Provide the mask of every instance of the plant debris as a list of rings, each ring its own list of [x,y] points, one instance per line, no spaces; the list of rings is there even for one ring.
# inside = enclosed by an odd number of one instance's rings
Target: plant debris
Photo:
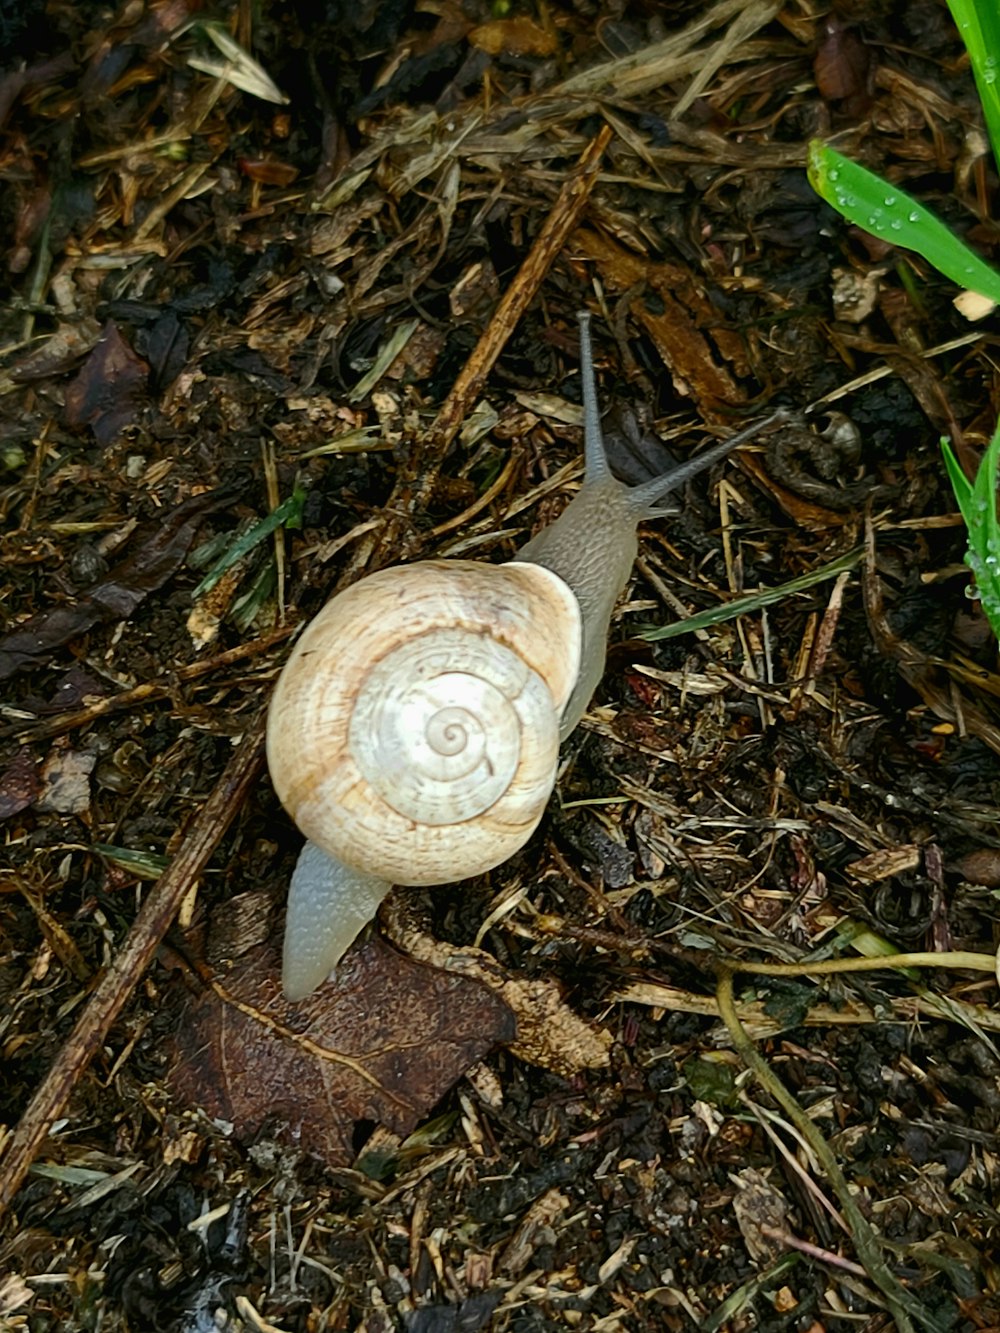
[[[204,516],[232,502],[237,492],[227,487],[205,494],[195,495],[180,503],[165,521],[152,524],[140,534],[134,552],[75,602],[39,614],[23,622],[0,639],[0,681],[35,664],[50,661],[54,650],[81,636],[100,622],[125,619],[134,613],[147,596],[168,582],[183,562]]]
[[[670,5],[307,4],[0,4],[0,515],[0,820],[0,1325],[53,1332],[224,1329],[659,1333],[1000,1327],[1000,1111],[995,958],[1000,929],[998,652],[963,561],[966,535],[941,462],[941,435],[970,482],[997,423],[996,311],[971,327],[952,304],[956,289],[918,254],[843,221],[807,184],[809,142],[828,142],[929,211],[996,269],[998,180],[962,40],[939,0],[809,8],[759,0]],[[751,440],[643,527],[636,572],[613,623],[606,675],[582,725],[564,747],[556,793],[536,836],[506,865],[459,886],[390,895],[377,924],[305,1009],[278,997],[275,915],[301,844],[264,776],[263,711],[290,641],[328,596],[372,569],[422,557],[505,561],[562,508],[581,471],[577,312],[591,309],[600,395],[614,465],[636,481],[782,408],[787,430]]]

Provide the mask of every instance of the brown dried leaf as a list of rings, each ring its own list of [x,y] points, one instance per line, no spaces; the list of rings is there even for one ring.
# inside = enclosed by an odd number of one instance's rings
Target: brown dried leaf
[[[814,74],[818,88],[824,98],[832,100],[849,100],[858,111],[867,101],[871,54],[855,30],[847,27],[834,17],[827,17],[822,26],[822,35],[814,61]]]
[[[380,909],[380,920],[392,940],[412,956],[466,978],[476,978],[500,996],[516,1017],[517,1034],[510,1042],[512,1052],[519,1058],[569,1079],[585,1069],[607,1066],[612,1039],[609,1033],[586,1022],[566,1004],[556,983],[548,979],[512,975],[487,951],[469,946],[458,948],[435,940],[422,926],[417,896],[404,891],[391,894]]]
[[[35,806],[39,811],[64,814],[81,814],[87,811],[90,805],[90,777],[98,759],[95,754],[69,748],[64,741],[56,741],[41,770],[42,788]]]
[[[973,850],[955,861],[955,867],[969,883],[995,889],[1000,887],[1000,849],[986,847]]]
[[[875,884],[898,875],[917,870],[921,865],[923,858],[920,847],[912,844],[883,849],[879,849],[845,867],[846,871],[855,879],[867,884]]]
[[[75,61],[71,53],[67,52],[41,63],[21,69],[9,69],[0,78],[0,127],[5,123],[13,105],[24,92],[56,81],[75,68]]]
[[[299,169],[291,163],[267,157],[257,158],[240,157],[236,160],[239,170],[250,179],[260,184],[286,187],[292,184],[299,174]]]
[[[0,1282],[0,1316],[6,1316],[27,1305],[34,1300],[36,1294],[20,1274],[12,1272],[6,1275]],[[12,1324],[12,1328],[17,1326]]]
[[[23,747],[0,775],[0,820],[9,818],[30,806],[37,796],[41,788],[41,782],[30,748]]]
[[[302,1003],[289,1004],[280,991],[278,946],[273,940],[247,954],[186,1009],[176,1041],[177,1058],[169,1080],[178,1099],[202,1106],[210,1116],[232,1121],[241,1140],[254,1138],[269,1120],[305,1150],[332,1167],[348,1165],[355,1156],[352,1145],[355,1120],[374,1120],[400,1135],[408,1134],[454,1082],[492,1047],[515,1037],[515,1020],[506,1005],[483,984],[406,959],[374,935],[347,952],[335,975]]]
[[[67,424],[76,430],[90,424],[98,442],[103,445],[111,443],[125,428],[133,423],[148,398],[149,366],[123,339],[114,323],[110,322],[105,326],[97,343],[76,377],[66,389],[65,414]]]
[[[732,1177],[738,1191],[733,1200],[733,1208],[750,1257],[757,1263],[770,1263],[782,1252],[782,1244],[776,1237],[784,1232],[788,1205],[784,1198],[768,1179],[766,1174],[753,1168],[747,1168]]]
[[[555,54],[558,48],[558,40],[555,32],[547,30],[526,15],[507,19],[498,19],[473,28],[468,35],[468,40],[471,45],[493,56],[505,55],[546,57]]]
[[[91,352],[101,335],[100,327],[95,320],[84,318],[77,322],[63,324],[39,346],[35,347],[16,361],[9,371],[10,379],[16,383],[28,383],[64,373],[79,363],[82,357]]]
[[[127,618],[149,594],[163,586],[182,563],[202,519],[205,515],[230,503],[239,492],[229,487],[190,498],[147,530],[145,541],[103,581],[76,602],[32,617],[0,639],[0,680],[7,679],[23,668],[42,665],[53,650],[84,633],[102,621]]]
[[[703,330],[712,329],[715,345],[735,362],[744,358],[739,342],[724,327],[691,273],[685,267],[636,255],[602,234],[580,229],[572,237],[574,253],[595,263],[606,288],[615,295],[637,294],[628,298],[630,314],[646,329],[670,374],[679,395],[692,398],[707,421],[727,421],[729,408],[742,404],[745,396],[724,365],[720,364]],[[661,310],[648,298],[654,293]]]
[[[499,1258],[498,1267],[500,1271],[515,1276],[521,1274],[532,1259],[536,1245],[551,1242],[553,1224],[571,1207],[571,1198],[553,1186],[532,1203],[521,1220],[512,1238]]]

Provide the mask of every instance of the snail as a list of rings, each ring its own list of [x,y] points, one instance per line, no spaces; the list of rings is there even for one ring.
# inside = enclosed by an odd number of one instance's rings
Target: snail
[[[631,488],[614,478],[607,463],[597,403],[588,314],[580,317],[585,467],[583,486],[560,516],[528,542],[508,564],[438,559],[381,569],[334,596],[303,631],[275,687],[267,722],[267,756],[276,794],[307,839],[291,879],[285,932],[282,983],[289,1000],[304,999],[326,978],[393,885],[444,884],[481,874],[516,853],[538,826],[555,782],[559,745],[578,724],[602,674],[611,615],[637,556],[637,523],[656,514],[661,497],[716,461],[760,427],[733,436],[649,482]]]

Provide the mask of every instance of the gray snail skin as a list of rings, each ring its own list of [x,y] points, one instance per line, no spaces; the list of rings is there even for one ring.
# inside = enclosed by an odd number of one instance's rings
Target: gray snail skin
[[[555,782],[559,745],[578,724],[603,673],[610,617],[630,575],[637,550],[637,524],[656,513],[657,502],[761,427],[727,439],[652,481],[630,488],[613,477],[607,463],[597,403],[588,314],[580,314],[586,470],[582,487],[563,513],[503,566],[463,560],[433,560],[379,570],[332,598],[303,632],[276,685],[266,726],[268,763],[277,796],[307,839],[291,880],[285,931],[282,982],[288,1000],[302,1000],[324,981],[393,885],[433,885],[467,879],[498,865],[523,846],[539,823]]]

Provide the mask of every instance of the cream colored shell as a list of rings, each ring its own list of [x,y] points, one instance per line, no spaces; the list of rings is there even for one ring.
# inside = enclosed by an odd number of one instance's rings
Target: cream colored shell
[[[581,646],[580,612],[575,596],[559,576],[531,563],[491,566],[469,561],[426,561],[379,571],[333,598],[305,629],[278,682],[268,717],[268,761],[277,795],[305,836],[342,863],[393,882],[410,885],[443,883],[476,875],[502,862],[523,845],[540,820],[554,783],[559,741],[559,719],[578,676]]]

